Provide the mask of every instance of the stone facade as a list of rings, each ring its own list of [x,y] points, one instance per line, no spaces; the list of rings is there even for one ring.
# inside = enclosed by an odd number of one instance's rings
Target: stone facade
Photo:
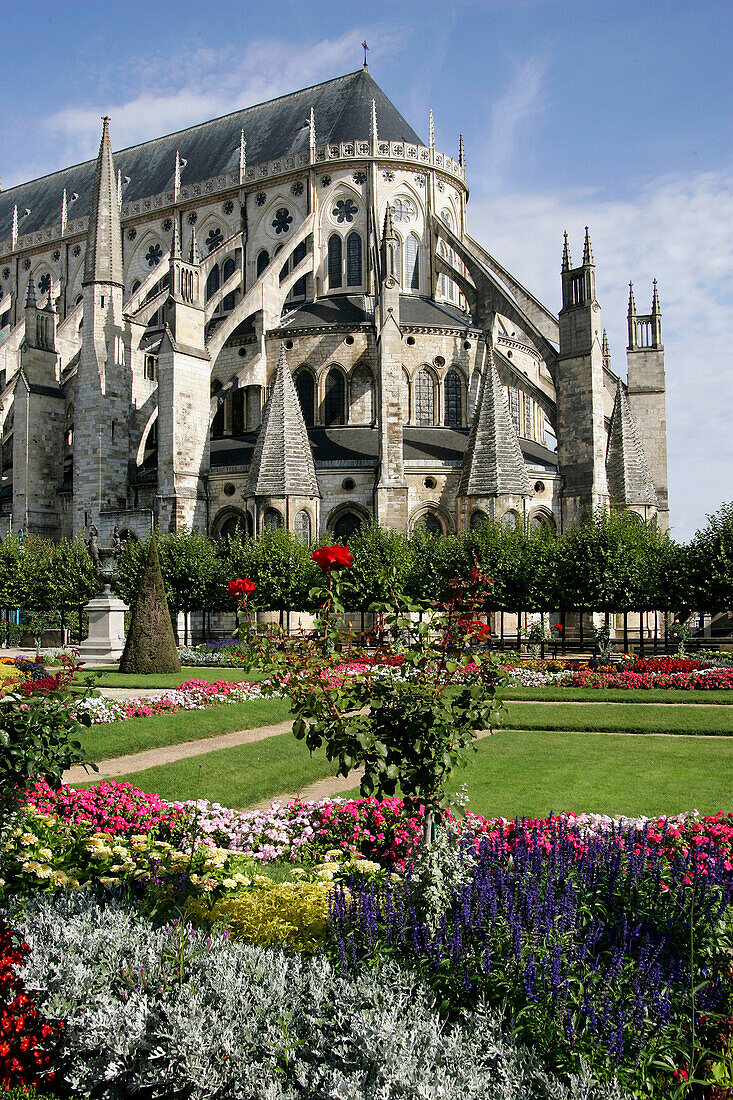
[[[563,308],[556,317],[469,235],[465,152],[454,158],[423,142],[364,70],[112,155],[107,119],[97,160],[0,193],[0,423],[2,430],[1,535],[20,528],[60,538],[96,524],[104,540],[116,525],[142,537],[157,523],[164,531],[193,526],[213,534],[285,525],[306,540],[328,531],[343,539],[368,518],[407,532],[420,522],[437,531],[465,530],[485,515],[561,528],[600,504],[629,508],[668,526],[664,361],[657,291],[650,315],[640,316],[630,298],[627,383],[613,372],[595,289],[595,266],[587,232],[581,266],[573,269],[567,239],[562,264]]]

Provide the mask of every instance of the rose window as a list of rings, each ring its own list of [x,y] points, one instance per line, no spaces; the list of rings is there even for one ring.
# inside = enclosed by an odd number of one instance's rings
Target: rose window
[[[205,243],[208,250],[210,252],[219,247],[223,242],[223,235],[222,231],[218,226],[209,232],[206,238]]]
[[[149,248],[145,256],[145,259],[149,267],[153,267],[158,265],[162,258],[162,249],[160,244],[154,243]]]
[[[404,198],[396,198],[393,204],[393,218],[395,222],[408,222],[414,218],[416,213],[414,205],[411,200]]]
[[[172,227],[172,221],[170,218],[166,218],[162,224],[163,231],[167,233],[171,231]]]
[[[50,289],[51,285],[51,279],[50,274],[46,273],[40,277],[38,284],[39,291],[43,294],[47,293]]]
[[[302,195],[304,191],[304,186],[302,181],[296,181],[291,188],[291,193],[297,197]]]
[[[286,208],[281,208],[276,211],[275,217],[272,222],[272,226],[277,234],[284,234],[288,232],[293,219],[289,212]]]
[[[339,200],[336,204],[333,210],[333,215],[337,222],[342,223],[347,222],[352,223],[358,210],[357,205],[349,198],[345,200]]]
[[[358,185],[363,185],[366,181],[367,177],[366,173],[362,171],[357,171],[352,177],[354,182]]]

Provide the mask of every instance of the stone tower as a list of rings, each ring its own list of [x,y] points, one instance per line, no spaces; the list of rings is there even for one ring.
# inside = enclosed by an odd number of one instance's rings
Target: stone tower
[[[494,360],[492,345],[489,341],[487,360],[463,462],[457,494],[457,527],[459,533],[465,533],[477,522],[486,518],[499,519],[506,514],[519,517],[524,515],[527,500],[533,495],[516,428],[510,413],[505,389],[502,385]]]
[[[272,382],[250,466],[245,492],[249,524],[251,518],[251,533],[258,535],[263,529],[283,526],[297,534],[306,544],[316,537],[319,527],[321,497],[307,431],[294,381],[282,346],[280,356]]]
[[[127,503],[131,385],[130,367],[124,355],[122,242],[117,189],[109,135],[109,119],[105,117],[96,168],[88,225],[83,282],[83,339],[76,381],[75,406],[83,415],[77,415],[75,430],[73,508],[75,529],[80,530],[93,523],[98,526],[102,537],[108,537]]]
[[[400,327],[400,282],[398,240],[393,221],[392,209],[388,204],[385,216],[380,256],[379,293],[376,313],[378,364],[379,419],[379,469],[375,492],[375,513],[377,521],[383,526],[400,530],[406,530],[408,513],[408,490],[405,474],[403,450],[402,383],[402,335]]]
[[[13,521],[15,528],[49,537],[58,534],[58,519],[56,511],[56,493],[59,480],[59,463],[63,464],[64,396],[59,383],[59,358],[56,346],[57,317],[51,284],[46,305],[39,305],[32,274],[28,282],[24,311],[25,329],[20,355],[20,371],[16,389],[13,443],[13,466],[23,474],[13,480]]]
[[[609,506],[609,499],[605,468],[606,448],[601,310],[596,298],[595,269],[589,234],[586,226],[582,265],[573,269],[566,234],[562,262],[562,307],[559,314],[559,355],[556,373],[558,458],[563,481],[562,496],[562,526],[572,525],[593,508]]]
[[[664,530],[669,530],[666,430],[666,393],[664,352],[661,330],[661,313],[656,280],[654,280],[652,310],[648,315],[637,315],[632,284],[630,288],[628,315],[628,346],[627,351],[629,403],[641,436],[657,498],[658,524]]]
[[[205,479],[209,471],[210,356],[205,347],[205,314],[202,294],[200,262],[194,230],[192,234],[188,260],[182,260],[178,219],[176,214],[170,253],[170,293],[166,303],[164,334],[158,352],[158,490],[156,508],[161,529],[165,531],[196,527],[202,531],[206,529],[206,496]]]

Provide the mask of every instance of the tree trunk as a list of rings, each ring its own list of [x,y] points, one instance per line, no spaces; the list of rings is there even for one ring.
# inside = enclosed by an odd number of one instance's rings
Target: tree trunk
[[[426,808],[424,812],[424,841],[426,846],[429,847],[432,845],[434,824],[434,812],[430,809]]]

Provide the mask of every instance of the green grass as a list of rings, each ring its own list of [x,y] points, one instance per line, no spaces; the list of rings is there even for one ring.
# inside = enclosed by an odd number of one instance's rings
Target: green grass
[[[291,714],[288,700],[276,698],[218,705],[199,711],[184,711],[93,726],[82,734],[82,743],[90,760],[96,762],[150,749],[213,737],[242,729],[252,729],[285,721]]]
[[[189,680],[194,679],[204,680],[210,683],[222,680],[230,682],[248,681],[252,682],[266,679],[267,673],[260,669],[247,669],[239,667],[183,667],[180,673],[162,674],[124,674],[119,672],[116,666],[97,670],[88,670],[88,673],[82,672],[81,676],[92,675],[94,687],[115,688],[155,688],[164,689],[177,687]]]
[[[597,703],[610,702],[628,704],[666,704],[671,703],[705,705],[733,705],[733,691],[718,690],[702,691],[690,691],[670,689],[634,690],[615,689],[563,688],[549,685],[535,688],[520,687],[503,689],[500,694],[508,700],[540,700],[558,702],[590,702]]]
[[[733,708],[714,706],[703,708],[656,706],[644,704],[615,707],[600,707],[596,704],[548,707],[529,702],[506,702],[503,714],[503,725],[509,728],[527,730],[557,730],[603,732],[699,734],[733,735]]]
[[[297,740],[290,734],[281,734],[263,741],[211,752],[199,757],[186,759],[117,777],[117,782],[131,782],[141,789],[157,793],[169,800],[205,798],[233,808],[241,808],[290,792],[295,793],[317,780],[335,775],[335,765],[328,762],[323,751],[311,756],[303,742]]]
[[[671,814],[695,808],[703,814],[732,809],[733,740],[644,738],[576,733],[513,732],[506,730],[480,741],[466,768],[456,770],[448,791],[454,796],[463,782],[467,784],[471,811],[489,816],[545,816],[551,811],[569,810],[631,815]]]

